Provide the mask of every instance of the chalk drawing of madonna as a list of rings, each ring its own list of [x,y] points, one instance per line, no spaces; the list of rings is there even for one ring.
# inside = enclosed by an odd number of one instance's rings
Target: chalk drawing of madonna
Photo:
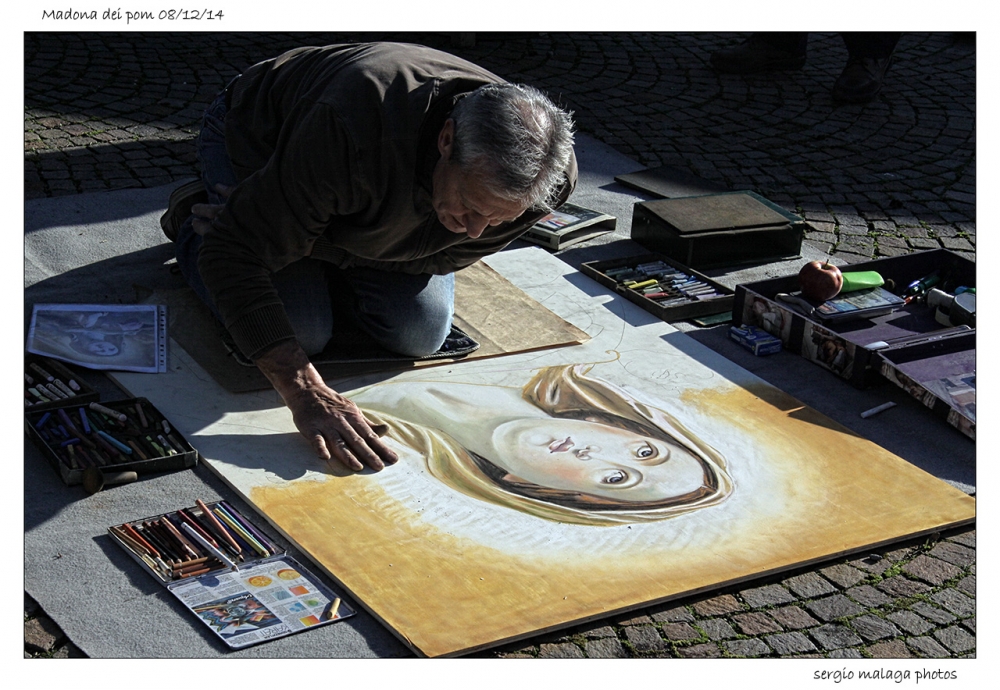
[[[593,365],[575,364],[541,368],[522,388],[438,381],[399,381],[375,385],[350,395],[372,420],[389,425],[388,437],[421,454],[432,477],[467,496],[556,522],[595,526],[658,521],[717,504],[728,498],[734,486],[722,455],[696,436],[669,413],[637,399],[616,385],[586,375]]]

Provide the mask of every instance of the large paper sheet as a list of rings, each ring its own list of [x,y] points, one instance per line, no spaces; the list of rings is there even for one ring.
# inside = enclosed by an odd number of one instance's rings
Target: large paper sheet
[[[597,285],[538,248],[492,256],[490,264],[519,288],[593,337],[587,344],[337,384],[371,415],[391,424],[390,440],[403,459],[383,472],[352,474],[315,459],[274,392],[233,395],[222,390],[179,348],[174,348],[168,375],[119,375],[130,392],[147,397],[173,421],[216,471],[283,533],[414,649],[428,656],[460,654],[540,632],[782,570],[969,521],[975,516],[975,500],[803,405]]]

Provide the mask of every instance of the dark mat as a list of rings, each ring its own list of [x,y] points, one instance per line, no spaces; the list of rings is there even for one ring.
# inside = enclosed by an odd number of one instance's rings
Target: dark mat
[[[701,178],[680,168],[669,166],[663,166],[615,176],[616,181],[627,186],[647,193],[666,198],[673,198],[711,194],[729,191],[727,187]]]

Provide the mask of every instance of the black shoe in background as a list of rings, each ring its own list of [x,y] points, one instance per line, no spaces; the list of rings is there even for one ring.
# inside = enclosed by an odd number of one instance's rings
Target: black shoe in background
[[[882,87],[884,78],[892,62],[892,57],[885,58],[851,58],[833,87],[832,96],[835,101],[846,103],[866,103],[874,99]]]

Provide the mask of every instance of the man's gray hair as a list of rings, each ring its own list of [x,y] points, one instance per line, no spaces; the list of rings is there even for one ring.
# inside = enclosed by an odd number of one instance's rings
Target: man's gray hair
[[[484,85],[459,100],[452,111],[455,130],[452,154],[453,160],[468,174],[477,175],[490,192],[501,198],[522,203],[526,206],[550,210],[564,182],[564,174],[572,156],[573,136],[573,122],[570,113],[559,108],[542,92],[531,86],[505,83]]]

